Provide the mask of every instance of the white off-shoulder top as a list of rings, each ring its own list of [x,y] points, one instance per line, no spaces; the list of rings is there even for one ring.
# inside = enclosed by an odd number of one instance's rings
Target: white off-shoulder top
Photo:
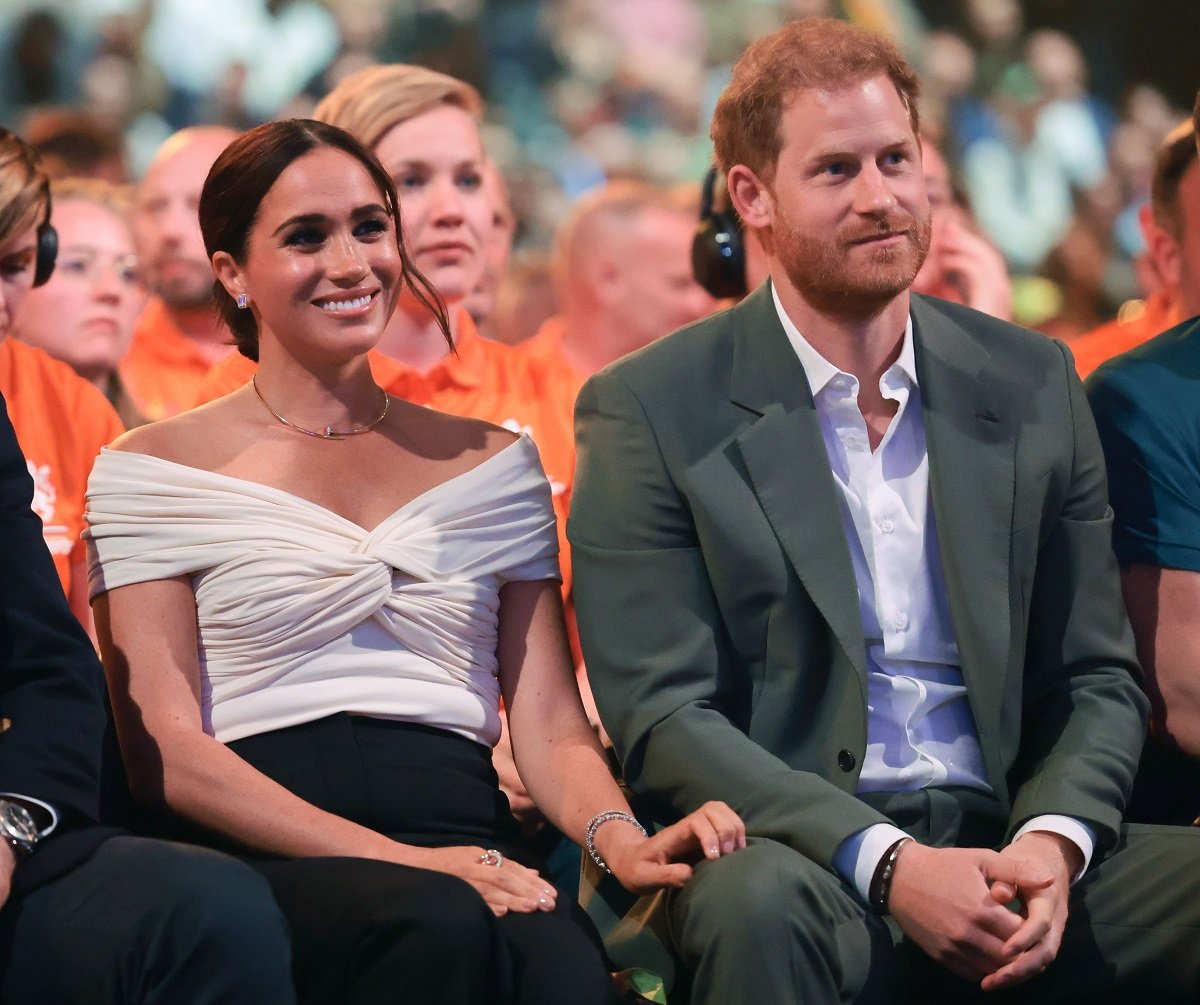
[[[258,483],[138,453],[104,450],[93,468],[87,495],[90,595],[131,584],[188,575],[195,591],[204,729],[224,742],[345,712],[400,719],[443,728],[491,746],[499,739],[497,633],[500,588],[508,581],[558,578],[556,531],[549,487],[532,440],[524,436],[476,466],[413,499],[369,531],[307,499]]]

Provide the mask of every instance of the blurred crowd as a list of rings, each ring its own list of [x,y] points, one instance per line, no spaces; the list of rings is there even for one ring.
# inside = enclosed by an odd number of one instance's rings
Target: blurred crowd
[[[1200,592],[1193,568],[1200,517],[1189,502],[1200,497],[1200,479],[1188,453],[1200,425],[1190,421],[1197,395],[1188,368],[1154,367],[1155,354],[1187,341],[1200,319],[1200,103],[1194,114],[1172,103],[1165,85],[1152,85],[1112,59],[1114,20],[1101,40],[1081,30],[1080,11],[1112,13],[1125,0],[405,0],[5,0],[0,16],[0,419],[8,414],[16,440],[0,452],[23,459],[32,480],[32,506],[72,613],[100,650],[118,682],[131,666],[121,643],[139,633],[143,609],[129,599],[115,618],[108,595],[122,589],[104,578],[94,543],[90,568],[86,535],[97,541],[95,467],[165,460],[175,475],[137,487],[137,505],[157,513],[159,488],[174,479],[214,476],[278,491],[300,503],[310,494],[259,477],[258,460],[244,462],[255,478],[230,473],[203,452],[232,430],[247,438],[235,453],[253,458],[264,428],[312,451],[326,441],[391,442],[381,436],[357,439],[403,409],[418,429],[454,416],[483,420],[536,442],[535,488],[554,515],[542,521],[543,538],[557,530],[565,636],[555,628],[553,658],[536,653],[522,663],[564,670],[532,713],[488,690],[485,729],[421,720],[417,723],[495,748],[493,764],[479,763],[486,799],[502,824],[483,823],[478,833],[492,835],[504,827],[511,845],[475,849],[426,868],[468,877],[500,917],[509,910],[498,867],[522,854],[563,889],[578,889],[581,840],[597,868],[609,870],[593,843],[597,826],[618,818],[642,830],[609,780],[603,744],[608,740],[591,692],[580,634],[575,618],[575,558],[564,531],[577,485],[587,495],[586,465],[576,477],[575,404],[586,382],[618,360],[751,294],[772,272],[777,291],[784,273],[820,277],[825,260],[866,243],[882,264],[908,234],[914,251],[902,288],[975,308],[979,315],[915,298],[905,343],[911,355],[918,309],[965,317],[989,334],[1006,331],[991,318],[1017,322],[1068,343],[1079,376],[1086,379],[1104,432],[1104,395],[1124,395],[1121,360],[1133,360],[1132,401],[1147,401],[1172,420],[1161,427],[1144,418],[1145,441],[1164,451],[1155,468],[1182,477],[1159,494],[1184,514],[1162,525],[1186,541],[1180,551],[1125,551],[1147,576],[1186,568],[1189,578],[1130,582],[1134,593],[1155,600],[1129,608],[1136,636],[1159,641],[1175,630],[1191,644],[1197,633],[1179,612],[1200,610]],[[912,76],[906,67],[890,121],[911,125],[922,143],[919,172],[909,129],[875,129],[872,111],[840,113],[815,132],[813,159],[770,152],[761,199],[745,197],[749,162],[731,156],[719,126],[716,130],[730,182],[714,167],[709,122],[752,121],[759,97],[722,119],[739,73],[733,66],[750,43],[789,24],[779,35],[816,29],[854,37],[851,48],[827,51],[823,43],[806,53],[834,51],[840,59],[880,44],[879,39],[837,21],[788,22],[830,14],[892,37],[921,75],[920,115],[914,114]],[[207,682],[224,672],[208,652],[160,655],[152,646],[191,636],[197,624],[209,625],[187,590],[167,594],[175,631],[154,630],[155,643],[139,651],[139,675],[157,674],[162,663],[179,660],[180,678],[198,686],[158,702],[163,722],[176,723],[179,708],[191,718],[160,745],[127,686],[127,735],[155,756],[124,755],[136,796],[209,826],[210,781],[219,775],[224,793],[257,819],[269,816],[246,795],[259,776],[218,772],[225,749],[208,741],[239,741],[286,730],[251,725],[260,732],[224,736],[201,718],[215,708]],[[1200,788],[1193,764],[1200,745],[1200,706],[1190,685],[1199,652],[1174,644],[1139,656],[1150,676],[1155,730],[1177,741],[1181,708],[1188,731],[1178,750],[1152,739],[1134,795],[1132,819],[1191,823]],[[350,330],[365,318],[352,376],[371,392],[368,411],[348,410],[345,422],[309,421],[302,391],[328,392],[340,377],[320,339]],[[319,827],[294,841],[286,831],[292,810],[280,802],[285,829],[245,830],[233,816],[216,818],[213,830],[230,839],[285,858],[359,859],[361,832],[328,846]],[[593,790],[575,784],[586,773],[564,774],[541,767],[536,755],[523,754],[520,774],[510,741],[509,713],[517,749],[525,750],[539,709],[552,734],[582,738],[604,784]],[[857,176],[873,183],[811,198],[834,221],[823,235],[820,215],[798,212],[810,200],[788,192],[773,209],[775,165],[786,164],[795,176],[837,184],[872,161],[877,169]],[[309,466],[314,453],[288,454],[287,466],[326,488],[350,485],[352,474],[390,472],[390,454],[361,454],[353,467],[343,452],[342,468]],[[1136,480],[1145,470],[1139,444],[1121,468],[1120,452],[1109,461],[1116,490],[1143,502],[1153,496]],[[554,815],[559,784],[565,790],[602,793],[591,801],[602,807],[617,799],[617,811],[576,812]],[[805,130],[824,113],[817,106],[835,92],[804,83],[798,90],[812,104],[784,108]],[[340,676],[338,647],[359,643],[315,609],[316,620],[328,620],[332,673],[322,666],[311,680],[321,685]],[[497,655],[495,641],[465,622],[461,637],[479,650],[462,656],[463,666],[484,667]],[[355,677],[388,699],[350,717],[399,722],[389,688],[374,688],[356,669]],[[553,892],[527,877],[524,913],[554,910]],[[870,143],[862,160],[830,145],[865,122]],[[1132,412],[1120,398],[1105,447],[1125,436]],[[285,163],[274,138],[290,136],[315,144]],[[417,650],[398,635],[372,648],[391,667],[393,652]],[[928,255],[918,252],[917,221],[923,222],[922,182],[929,199]],[[323,659],[326,642],[315,648],[288,629],[277,637]],[[171,579],[173,592],[185,576],[156,574],[123,584],[136,588]],[[461,628],[421,627],[438,649]],[[487,513],[493,502],[468,492],[446,493]],[[1014,333],[1040,353],[1061,360],[1045,339]],[[112,505],[112,527],[139,523],[120,503]],[[1097,463],[1080,454],[1084,474],[1098,471],[1099,446],[1080,441]],[[859,215],[875,217],[870,233],[836,223]],[[908,216],[888,210],[893,187],[908,199]],[[451,437],[428,449],[429,456],[462,453]],[[297,957],[320,973],[324,965],[297,940]],[[888,882],[901,841],[885,854],[881,882]],[[854,770],[855,758],[847,748],[835,755],[839,772]],[[493,799],[492,769],[516,819],[508,819],[503,800]],[[561,718],[544,713],[570,692],[569,711]],[[890,615],[896,633],[909,632],[908,614]],[[191,742],[200,741],[204,771],[194,771]],[[712,323],[648,352],[684,344]],[[892,418],[889,403],[877,416],[880,437]],[[879,535],[891,535],[896,525],[889,516],[878,521]],[[869,439],[846,436],[845,449],[860,451]],[[1113,507],[1119,520],[1137,509],[1127,500]],[[837,287],[828,297],[862,296],[861,290]],[[569,672],[574,669],[583,705],[575,703]],[[386,526],[362,517],[349,521],[357,528]],[[543,944],[541,960],[568,958]],[[399,229],[402,248],[378,238]],[[1168,691],[1176,679],[1186,680],[1181,699]],[[0,856],[0,907],[4,902],[5,861]],[[358,888],[338,883],[341,894],[353,902]],[[1042,522],[1015,523],[1012,538]],[[291,765],[290,747],[279,746],[279,763]],[[138,544],[135,559],[163,550]],[[586,428],[589,391],[584,391],[581,428]],[[117,448],[105,450],[125,429],[132,432]],[[864,898],[879,905],[873,879]],[[655,888],[619,878],[628,890]],[[850,383],[827,385],[855,397]],[[785,242],[796,245],[793,259],[781,254]],[[1166,372],[1186,375],[1172,384],[1161,379]],[[941,626],[946,646],[954,646],[951,629]],[[1164,710],[1168,697],[1173,705],[1169,732]],[[186,789],[173,786],[176,776],[193,780]],[[765,289],[747,305],[770,302]],[[752,317],[738,308],[720,318]],[[483,603],[492,622],[508,623]],[[860,398],[855,423],[868,416]],[[549,609],[557,619],[558,584]],[[753,139],[770,140],[769,123]],[[446,430],[476,428],[452,420]],[[1188,417],[1185,429],[1171,425],[1177,416]],[[788,320],[794,344],[805,341]],[[3,836],[4,799],[0,797],[0,840]],[[599,985],[608,990],[608,975],[599,969]],[[558,778],[548,791],[536,779]],[[929,458],[921,434],[920,465]],[[390,557],[377,565],[401,570]],[[473,616],[471,604],[450,605]],[[1050,476],[1035,485],[1058,488]],[[873,586],[857,582],[860,598]],[[1191,780],[1181,797],[1179,776]],[[194,523],[214,523],[206,511]],[[892,67],[901,62],[888,44]],[[316,504],[333,517],[338,508]],[[112,630],[123,615],[127,629]],[[980,409],[974,418],[996,420]]]
[[[1118,81],[1119,104],[1092,91],[1084,51],[1062,30],[1029,29],[1019,0],[967,0],[951,5],[913,0],[422,0],[404,4],[364,0],[15,0],[0,17],[0,122],[30,138],[61,174],[97,176],[116,183],[140,178],[156,149],[174,130],[200,122],[242,128],[276,117],[304,115],[345,76],[371,63],[406,62],[429,66],[476,85],[488,103],[485,146],[507,181],[516,250],[502,298],[505,340],[527,338],[553,307],[547,260],[553,233],[575,198],[607,179],[632,178],[663,184],[698,183],[710,158],[707,122],[732,63],[748,41],[799,15],[833,13],[892,34],[923,74],[926,133],[946,156],[956,197],[1003,256],[1013,277],[1012,313],[1016,320],[1069,340],[1116,316],[1135,317],[1157,285],[1136,216],[1148,199],[1155,150],[1184,113],[1147,83]]]

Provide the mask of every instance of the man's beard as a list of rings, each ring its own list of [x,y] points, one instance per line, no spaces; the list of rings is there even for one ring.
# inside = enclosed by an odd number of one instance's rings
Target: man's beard
[[[928,253],[933,220],[929,213],[921,220],[905,212],[894,212],[872,224],[841,231],[831,239],[802,232],[787,218],[777,219],[774,236],[776,252],[793,286],[813,307],[835,316],[855,319],[872,317],[911,285]],[[903,234],[906,239],[892,246],[860,249],[856,255],[854,242],[879,234]]]
[[[214,302],[213,297],[213,275],[208,262],[189,263],[189,267],[185,273],[176,268],[168,279],[153,274],[149,277],[151,290],[169,307],[182,310],[212,306]]]

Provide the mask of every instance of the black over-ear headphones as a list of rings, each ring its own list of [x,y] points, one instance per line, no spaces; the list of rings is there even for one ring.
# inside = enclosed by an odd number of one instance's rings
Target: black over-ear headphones
[[[696,281],[717,299],[740,298],[747,293],[745,255],[741,220],[729,200],[724,178],[714,164],[706,174],[702,188],[700,218],[692,242],[692,269]],[[716,191],[720,180],[720,192]]]
[[[33,286],[37,287],[46,283],[53,273],[58,250],[58,236],[56,231],[49,221],[47,211],[47,219],[37,228],[37,251]]]
[[[54,269],[58,248],[58,236],[50,221],[51,196],[49,182],[43,172],[42,177],[42,193],[45,203],[45,215],[36,232],[37,242],[33,286],[42,286],[51,276]],[[29,173],[40,172],[38,156],[34,149],[18,135],[0,126],[0,142],[16,146],[16,159]]]

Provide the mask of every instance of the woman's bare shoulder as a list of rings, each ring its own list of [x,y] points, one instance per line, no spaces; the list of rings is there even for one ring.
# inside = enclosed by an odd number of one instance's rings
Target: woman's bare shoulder
[[[223,397],[175,416],[131,429],[111,443],[111,449],[127,452],[144,454],[175,462],[201,467],[209,467],[203,461],[212,451],[215,444],[227,443],[229,435],[236,435],[240,419],[244,413],[244,404],[239,393]]]
[[[511,445],[519,438],[520,434],[504,427],[484,420],[455,415],[403,402],[396,418],[405,438],[416,453],[434,456],[451,457],[474,456],[477,461],[484,460]]]

